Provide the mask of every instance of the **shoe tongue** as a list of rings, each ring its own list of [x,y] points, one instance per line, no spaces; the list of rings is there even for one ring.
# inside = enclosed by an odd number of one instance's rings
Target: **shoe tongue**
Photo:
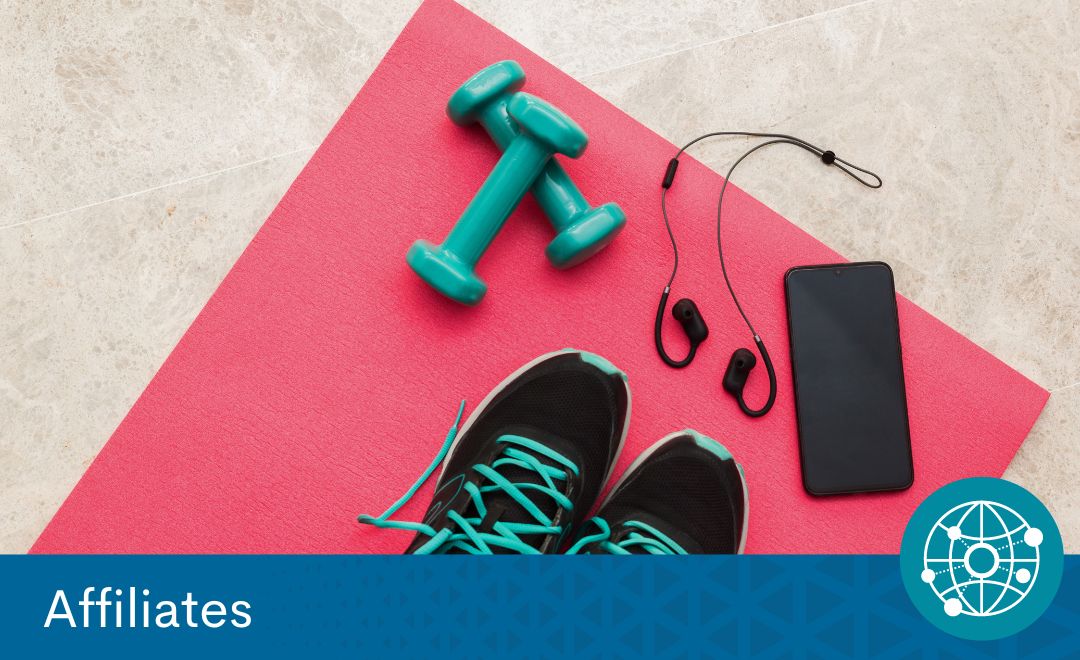
[[[492,533],[495,522],[510,523],[541,524],[530,512],[508,493],[500,488],[485,494],[483,499],[487,510],[478,529],[482,533]],[[510,464],[504,464],[495,469],[511,483],[518,486],[525,484],[541,485],[546,489],[547,485],[542,476],[534,470]],[[556,501],[547,494],[532,488],[523,488],[520,492],[551,520],[555,520],[560,508]],[[515,428],[501,431],[500,438],[512,434],[549,445],[552,435],[533,428]],[[515,447],[533,456],[543,465],[556,466],[550,459],[515,445],[499,443],[504,447]],[[536,534],[520,536],[528,544],[538,548],[548,537]],[[463,514],[467,518],[479,517],[479,513],[470,500]],[[499,452],[488,466],[505,457],[505,452]],[[560,491],[566,485],[565,481],[554,480],[555,485]],[[496,553],[509,552],[503,549],[494,548]],[[481,486],[490,486],[492,482],[486,481]]]

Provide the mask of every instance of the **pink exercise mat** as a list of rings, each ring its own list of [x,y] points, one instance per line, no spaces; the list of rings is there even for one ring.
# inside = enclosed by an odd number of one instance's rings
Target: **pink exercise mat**
[[[843,258],[740,190],[729,190],[725,236],[730,272],[752,319],[772,350],[780,383],[776,407],[765,419],[749,420],[719,386],[730,351],[751,344],[719,277],[712,227],[721,176],[685,157],[671,197],[684,256],[674,297],[693,296],[710,322],[712,335],[692,367],[678,372],[662,365],[652,345],[651,326],[659,292],[671,268],[671,255],[658,210],[659,180],[675,149],[671,144],[466,10],[446,0],[425,2],[35,544],[34,552],[401,552],[410,534],[359,526],[357,513],[379,514],[413,483],[437,451],[462,397],[475,404],[509,372],[541,353],[568,346],[599,352],[630,374],[634,417],[616,476],[641,450],[671,431],[690,426],[723,442],[746,468],[751,506],[748,553],[896,552],[911,510],[933,489],[961,477],[1001,475],[1047,400],[1048,393],[904,298],[899,300],[916,478],[907,492],[817,499],[801,487],[781,275],[792,265],[839,261]],[[499,156],[481,128],[462,129],[445,118],[445,101],[462,81],[488,64],[507,58],[520,61],[528,75],[526,90],[554,103],[583,125],[592,140],[583,158],[563,163],[591,202],[617,201],[628,214],[628,226],[609,248],[582,266],[561,272],[548,265],[542,251],[553,233],[533,200],[523,202],[478,267],[491,289],[476,309],[440,298],[406,267],[403,255],[416,237],[440,241]],[[419,520],[434,484],[430,482],[398,516]],[[755,373],[747,390],[751,406],[767,393],[764,373]],[[681,332],[670,317],[666,335],[673,355],[685,350]]]

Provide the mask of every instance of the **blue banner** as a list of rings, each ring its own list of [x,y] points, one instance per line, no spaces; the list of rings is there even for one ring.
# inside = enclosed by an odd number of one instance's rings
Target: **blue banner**
[[[1064,577],[1054,602],[1040,619],[1018,634],[995,642],[973,642],[952,637],[927,622],[912,605],[901,581],[897,556],[587,557],[209,556],[2,556],[0,562],[6,592],[0,607],[5,650],[17,651],[16,657],[178,657],[268,654],[274,656],[353,657],[478,657],[482,656],[846,658],[971,657],[1076,657],[1080,649],[1080,558],[1067,556]]]

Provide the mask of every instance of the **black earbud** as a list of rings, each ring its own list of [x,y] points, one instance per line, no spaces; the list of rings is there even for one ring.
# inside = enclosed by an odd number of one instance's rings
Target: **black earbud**
[[[743,391],[752,369],[756,366],[757,360],[754,354],[746,348],[740,348],[733,352],[723,378],[722,385],[724,389],[735,397],[738,404],[743,413],[752,417],[760,417],[767,413],[771,408],[775,400],[776,392],[776,381],[774,369],[768,353],[759,337],[755,337],[755,341],[764,361],[768,374],[770,385],[769,397],[763,407],[754,411],[744,402]]]
[[[698,347],[708,336],[709,330],[695,303],[687,298],[679,299],[672,308],[672,315],[681,325],[688,339],[690,346],[689,352],[683,360],[677,361],[668,356],[663,346],[662,335],[662,325],[664,312],[666,307],[670,289],[666,287],[660,299],[654,326],[654,337],[658,353],[665,364],[674,368],[682,368],[688,366],[694,358]]]
[[[733,352],[724,375],[722,384],[724,389],[730,393],[737,395],[741,394],[751,371],[756,364],[757,360],[753,353],[744,348],[740,348]]]
[[[708,328],[695,303],[686,297],[676,302],[672,309],[672,315],[682,326],[691,344],[698,345],[706,339],[709,333]]]

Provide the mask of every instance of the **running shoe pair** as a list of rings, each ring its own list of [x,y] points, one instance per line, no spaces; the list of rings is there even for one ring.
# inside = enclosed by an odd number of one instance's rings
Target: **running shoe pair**
[[[594,354],[568,349],[535,358],[498,385],[459,428],[464,402],[439,454],[413,487],[381,516],[360,515],[360,523],[417,532],[406,553],[532,554],[571,553],[642,554],[729,554],[743,552],[747,522],[746,484],[742,469],[721,444],[690,429],[670,434],[641,453],[612,488],[591,519],[587,517],[616,464],[627,433],[632,402],[626,376],[606,360]],[[441,464],[443,468],[429,509],[420,523],[390,520]]]

